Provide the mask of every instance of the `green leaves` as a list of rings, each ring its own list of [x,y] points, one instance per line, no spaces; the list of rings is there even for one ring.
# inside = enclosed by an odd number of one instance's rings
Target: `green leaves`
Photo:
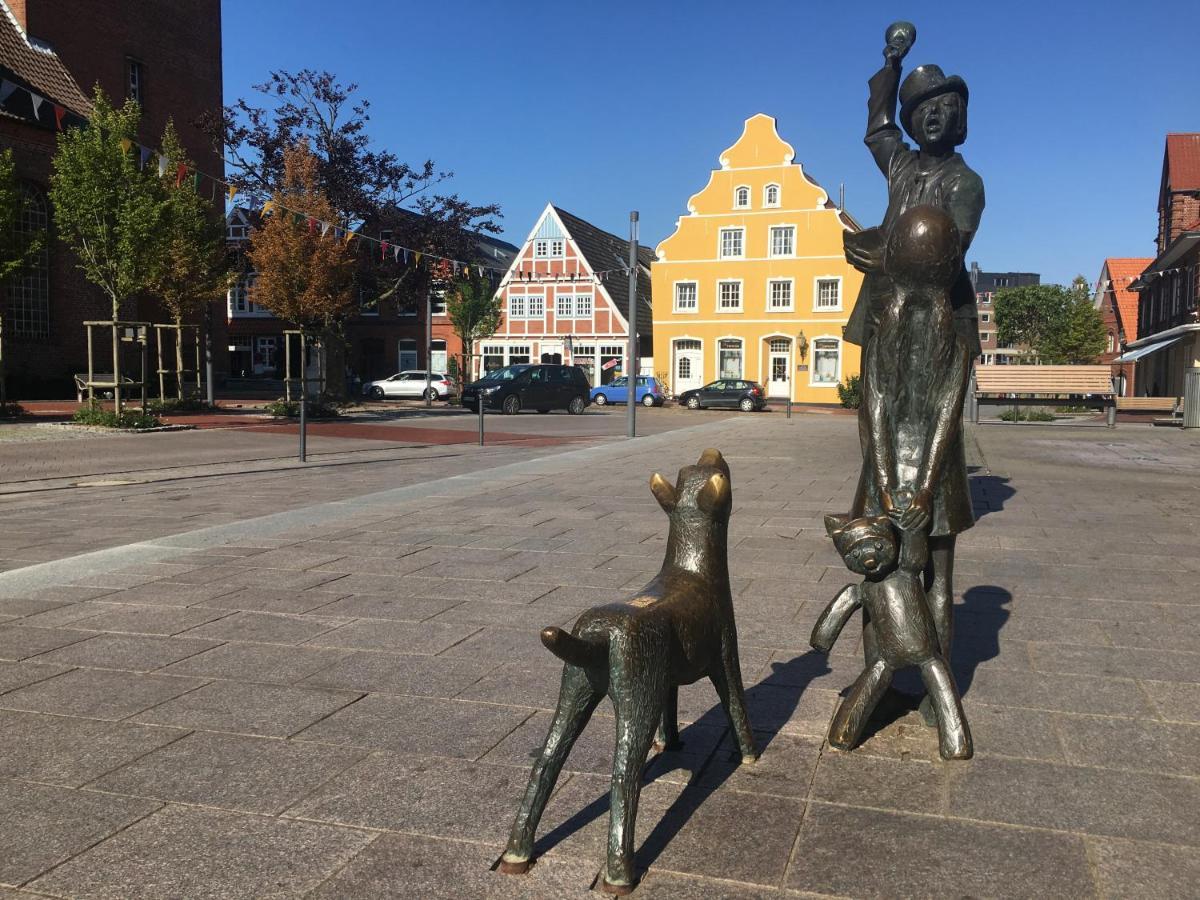
[[[45,240],[44,232],[30,232],[21,226],[21,220],[28,198],[16,176],[11,148],[0,151],[0,285],[8,281],[10,277],[19,273],[41,249]]]
[[[1055,285],[1035,285],[1003,290],[996,294],[994,302],[998,341],[1002,344],[1024,344],[1035,352],[1040,362],[1047,364],[1093,364],[1106,348],[1106,337],[1101,314],[1094,307],[1089,295],[1086,281],[1081,276],[1076,278],[1071,288]]]
[[[156,174],[139,171],[132,143],[136,136],[141,110],[132,100],[119,109],[114,109],[98,86],[95,93],[93,114],[87,126],[62,132],[53,162],[50,191],[59,235],[75,252],[86,277],[101,288],[110,299],[114,319],[119,318],[121,304],[134,293],[146,288],[160,257],[165,209]]]

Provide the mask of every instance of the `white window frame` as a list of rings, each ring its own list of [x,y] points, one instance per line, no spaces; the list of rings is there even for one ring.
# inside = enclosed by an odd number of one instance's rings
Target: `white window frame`
[[[745,241],[746,231],[744,227],[719,228],[718,245],[718,258],[723,259],[745,259],[746,247]],[[740,252],[735,254],[731,253],[725,253],[726,235],[732,235],[737,234],[737,239]]]
[[[747,209],[751,208],[751,191],[749,185],[739,185],[734,188],[733,205],[733,209]],[[744,191],[745,202],[739,202]]]
[[[980,321],[984,323],[990,322],[990,313],[985,312],[980,314]]]
[[[796,239],[797,229],[794,224],[782,223],[770,225],[768,231],[768,258],[795,258],[796,254]],[[791,248],[789,252],[776,252],[775,245],[775,235],[776,231],[786,231],[790,232],[790,242]]]
[[[730,379],[746,380],[746,342],[744,338],[738,335],[725,335],[717,338],[714,343],[714,349],[716,354],[715,363],[715,373],[714,380],[725,380]],[[740,365],[740,374],[727,376],[723,373],[721,363],[722,343],[726,341],[735,341],[739,344],[741,360]]]
[[[530,319],[544,319],[545,315],[545,293],[527,293],[525,296],[526,300],[525,311],[525,318]]]
[[[839,275],[816,275],[813,280],[813,298],[812,305],[814,313],[835,313],[843,311],[844,305],[843,277]],[[837,283],[837,304],[833,306],[820,306],[820,289],[822,281],[831,281]]]
[[[555,295],[555,317],[558,319],[570,319],[574,318],[574,305],[575,295],[573,292],[569,293],[561,290],[556,290]]]
[[[763,191],[763,208],[778,208],[781,204],[781,186],[777,183],[772,182],[764,186]],[[769,198],[769,193],[772,188],[775,190],[775,200],[772,202]]]
[[[681,280],[673,282],[673,312],[684,314],[698,314],[699,310],[699,285],[697,280]],[[690,306],[681,306],[679,301],[680,297],[680,286],[691,286],[693,290],[692,303]]]
[[[561,238],[550,239],[550,256],[553,258],[561,258],[564,256],[565,246],[565,241]]]
[[[835,388],[841,383],[844,363],[844,343],[839,336],[827,334],[813,336],[810,346],[811,360],[809,367],[809,386],[820,388]],[[836,341],[837,363],[834,381],[828,382],[816,381],[815,377],[817,370],[816,362],[817,346],[818,342],[824,340]]]
[[[528,363],[532,363],[533,359],[532,348],[532,344],[510,344],[505,347],[506,354],[505,358],[506,362],[506,366],[516,364],[512,362],[512,356],[517,355],[525,356]],[[519,354],[515,351],[524,351]]]
[[[743,279],[719,279],[716,283],[716,289],[715,293],[716,307],[715,312],[718,314],[738,314],[744,312],[744,288]],[[736,308],[732,307],[723,307],[722,290],[722,285],[737,285],[738,295]]]
[[[535,259],[543,259],[550,258],[550,239],[535,239],[533,249]]]
[[[992,332],[980,331],[979,334],[980,343],[984,344],[988,343],[991,333]]]
[[[526,294],[522,293],[509,293],[506,312],[509,319],[513,320],[526,319]]]
[[[769,278],[766,283],[766,303],[765,307],[768,313],[775,312],[795,312],[795,278]],[[777,306],[773,305],[772,287],[776,284],[786,284],[788,285],[788,302],[786,306]]]
[[[590,291],[586,293],[578,293],[574,294],[575,300],[574,310],[576,319],[592,319],[594,312],[594,295]],[[586,310],[583,308],[586,300]]]

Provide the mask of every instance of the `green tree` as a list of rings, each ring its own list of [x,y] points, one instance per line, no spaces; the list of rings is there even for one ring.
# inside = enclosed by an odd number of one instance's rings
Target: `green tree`
[[[1086,280],[1078,275],[1069,288],[1058,285],[1033,285],[1003,290],[997,293],[994,302],[998,342],[1028,346],[1039,362],[1049,364],[1092,364],[1104,350],[1106,339],[1101,314],[1093,307]]]
[[[139,171],[137,155],[132,152],[141,110],[132,99],[119,109],[114,109],[98,85],[93,100],[93,114],[85,127],[70,129],[60,134],[51,177],[50,192],[58,235],[75,252],[86,278],[101,289],[111,302],[113,320],[119,319],[123,305],[137,293],[147,288],[162,260],[163,217],[166,212],[157,174]]]
[[[231,282],[231,258],[225,247],[224,224],[211,203],[199,195],[190,178],[178,179],[176,173],[181,165],[191,169],[195,167],[183,149],[172,121],[168,120],[160,150],[169,162],[160,184],[164,200],[162,256],[153,268],[149,283],[150,290],[162,300],[177,327],[202,312],[208,304],[223,297]],[[183,399],[183,331],[177,328],[175,344],[176,390],[177,398]]]
[[[486,339],[495,333],[501,323],[502,303],[490,281],[469,270],[466,277],[452,282],[446,289],[445,298],[447,315],[455,333],[460,339],[463,349],[462,361],[459,367],[464,382],[470,375],[470,355],[475,341]]]
[[[12,150],[6,147],[0,154],[0,286],[23,269],[41,249],[44,238],[43,232],[31,232],[22,226],[21,220],[27,200],[25,193],[15,172]]]

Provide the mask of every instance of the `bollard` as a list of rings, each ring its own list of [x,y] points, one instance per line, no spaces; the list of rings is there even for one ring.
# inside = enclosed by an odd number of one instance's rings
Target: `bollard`
[[[1191,367],[1184,372],[1184,398],[1182,420],[1182,426],[1186,429],[1200,428],[1200,367]]]
[[[789,419],[792,417],[792,400],[790,396],[789,396],[786,402],[786,418]]]
[[[485,413],[484,406],[484,398],[482,394],[478,394],[477,399],[478,425],[478,446],[484,446],[484,417]]]

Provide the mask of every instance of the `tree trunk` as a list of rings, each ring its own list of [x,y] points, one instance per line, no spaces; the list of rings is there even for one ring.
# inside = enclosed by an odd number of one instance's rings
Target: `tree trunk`
[[[347,355],[347,344],[344,332],[340,328],[332,327],[323,330],[321,337],[322,349],[325,356],[325,392],[338,401],[346,401],[348,388],[346,375]]]

